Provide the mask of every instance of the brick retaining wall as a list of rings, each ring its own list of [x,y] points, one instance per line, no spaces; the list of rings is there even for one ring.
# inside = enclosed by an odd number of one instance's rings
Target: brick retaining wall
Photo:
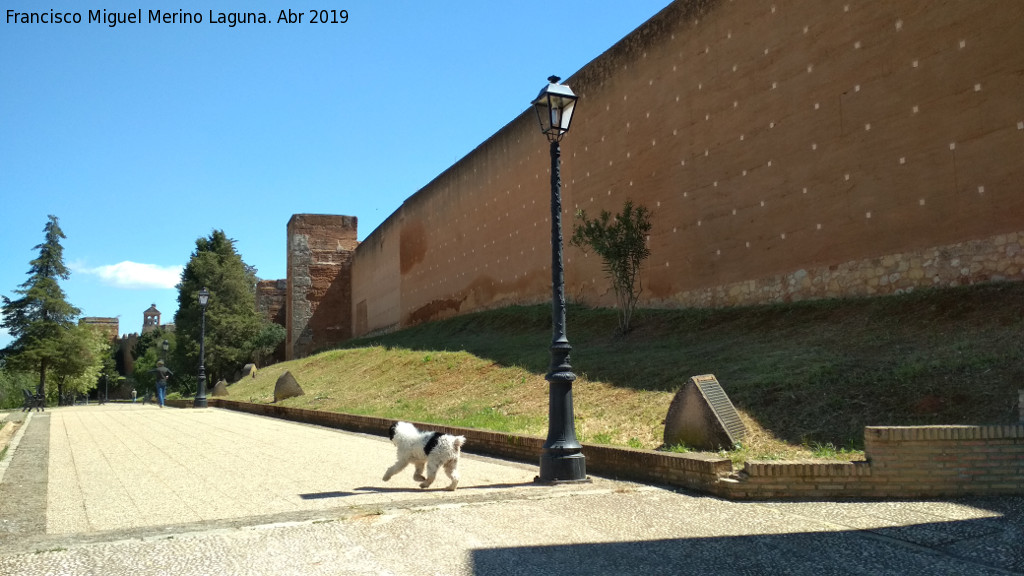
[[[602,476],[677,486],[735,500],[793,499],[798,500],[900,498],[926,498],[1024,494],[1024,424],[999,426],[961,426],[865,427],[865,462],[784,461],[750,461],[736,474],[729,459],[710,454],[684,454],[584,444],[587,470]],[[392,419],[336,413],[210,398],[210,406],[369,434],[386,435]],[[544,440],[539,437],[439,425],[414,423],[425,428],[466,436],[470,452],[527,462],[538,462]],[[172,406],[191,407],[191,401],[167,401]]]

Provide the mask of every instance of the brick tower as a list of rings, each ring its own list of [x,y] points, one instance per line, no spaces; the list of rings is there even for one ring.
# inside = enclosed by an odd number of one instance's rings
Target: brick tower
[[[357,218],[352,216],[297,214],[292,216],[287,225],[288,248],[287,262],[286,328],[285,357],[289,359],[304,357],[315,351],[343,342],[352,337],[351,298],[351,267],[354,252],[357,246]]]

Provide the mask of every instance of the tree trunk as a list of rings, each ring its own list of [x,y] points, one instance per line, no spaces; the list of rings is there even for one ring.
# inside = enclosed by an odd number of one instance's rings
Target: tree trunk
[[[40,359],[40,367],[39,372],[40,376],[39,383],[37,390],[37,394],[38,394],[45,398],[45,393],[46,365],[47,363],[46,358]]]

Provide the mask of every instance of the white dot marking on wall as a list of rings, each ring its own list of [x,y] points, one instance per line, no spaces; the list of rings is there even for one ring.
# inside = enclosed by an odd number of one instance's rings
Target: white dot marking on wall
[[[1017,129],[1020,130],[1024,130],[1024,121],[1019,121],[1017,124]]]
[[[966,40],[963,39],[959,41],[959,47],[960,49],[964,49],[966,46]]]
[[[903,22],[901,19],[897,19],[895,23],[895,28],[898,32],[899,31],[901,30],[903,26]]]
[[[865,217],[868,219],[870,219],[872,217],[872,213],[869,211],[865,213]]]
[[[951,142],[949,145],[949,149],[952,151],[955,151],[956,147],[956,143],[955,142]]]
[[[974,86],[974,91],[976,92],[980,92],[982,88],[981,84],[980,83],[976,83]]]
[[[870,123],[866,123],[865,126],[865,131],[870,131],[871,129],[871,125]]]
[[[900,165],[904,165],[906,162],[906,161],[905,157],[900,157],[899,162]]]
[[[813,72],[813,64],[808,64],[806,68],[808,74]]]
[[[984,194],[985,192],[985,188],[983,185],[979,185],[977,189],[979,194]]]
[[[919,66],[919,60],[916,59],[912,61],[912,67],[914,68],[918,68]]]
[[[820,230],[822,229],[822,225],[819,223],[817,224],[816,225],[816,230]]]
[[[854,43],[854,49],[860,49],[862,46],[861,40],[860,42],[859,40]]]
[[[816,143],[812,143],[811,146],[811,150],[813,151],[817,150],[817,145]]]
[[[919,200],[919,204],[920,206],[924,206],[926,203],[926,202],[925,198],[920,198]]]

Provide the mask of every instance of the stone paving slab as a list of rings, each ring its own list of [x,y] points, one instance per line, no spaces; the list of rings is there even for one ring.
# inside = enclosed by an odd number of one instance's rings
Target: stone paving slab
[[[115,404],[55,409],[28,417],[0,484],[0,574],[13,576],[54,574],[151,575],[250,574],[416,574],[1024,574],[1024,498],[897,502],[733,502],[649,486],[594,477],[594,483],[550,486],[532,484],[537,467],[468,455],[462,465],[463,480],[457,492],[418,489],[409,470],[385,484],[380,478],[395,456],[386,439],[216,409],[188,410]]]

